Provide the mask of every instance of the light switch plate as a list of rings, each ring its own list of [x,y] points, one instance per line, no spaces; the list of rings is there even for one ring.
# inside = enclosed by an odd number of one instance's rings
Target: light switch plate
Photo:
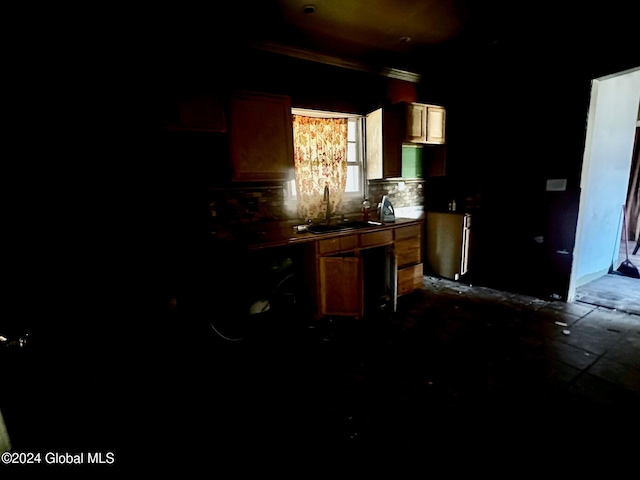
[[[566,184],[567,180],[565,179],[547,179],[546,184],[546,191],[565,191],[566,189]]]

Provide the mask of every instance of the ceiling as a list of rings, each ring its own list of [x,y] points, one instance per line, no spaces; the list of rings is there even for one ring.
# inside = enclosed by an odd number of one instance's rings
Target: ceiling
[[[546,0],[510,2],[503,0],[269,0],[258,2],[259,27],[254,29],[254,40],[267,48],[282,48],[367,64],[379,65],[421,73],[430,60],[453,55],[475,55],[479,52],[503,47],[550,52],[564,51],[585,55],[585,49],[605,51],[609,48],[640,48],[636,35],[637,3],[611,0],[597,8],[580,8],[561,2]]]
[[[241,15],[244,19],[253,18],[252,27],[246,34],[249,42],[259,48],[300,56],[311,56],[321,60],[365,65],[380,66],[415,71],[427,55],[433,55],[439,50],[463,43],[487,45],[495,41],[490,11],[492,7],[489,0],[483,0],[482,10],[476,8],[473,1],[465,0],[268,0],[255,3],[253,9],[243,11]]]
[[[463,36],[472,25],[472,21],[468,3],[462,0],[287,0],[276,0],[271,7],[272,22],[262,30],[262,41],[291,46],[320,54],[365,62],[378,62],[385,61],[396,64],[391,67],[410,65],[414,56],[426,48],[454,42]]]
[[[579,9],[564,2],[545,0],[530,1],[484,0],[247,0],[217,3],[219,11],[212,14],[204,8],[200,11],[189,9],[178,13],[172,5],[162,12],[171,26],[168,32],[176,43],[188,36],[191,46],[194,34],[198,35],[197,44],[227,50],[246,46],[327,63],[376,68],[384,67],[421,74],[439,60],[465,57],[507,48],[513,54],[543,52],[571,60],[578,56],[587,60],[599,55],[618,55],[620,48],[628,50],[637,43],[635,19],[638,1],[609,0],[600,6]]]

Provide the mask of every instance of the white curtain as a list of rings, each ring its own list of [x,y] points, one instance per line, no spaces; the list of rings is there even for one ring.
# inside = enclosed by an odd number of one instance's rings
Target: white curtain
[[[329,187],[330,211],[333,215],[339,211],[346,186],[347,172],[348,119],[344,118],[321,118],[293,115],[294,155],[298,214],[301,219],[315,219],[324,217],[326,208],[323,204],[325,184]]]

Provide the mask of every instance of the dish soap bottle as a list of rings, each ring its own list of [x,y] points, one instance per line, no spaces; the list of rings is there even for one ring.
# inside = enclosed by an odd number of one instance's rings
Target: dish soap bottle
[[[362,204],[362,213],[364,223],[369,221],[370,210],[371,204],[367,197],[365,198]]]

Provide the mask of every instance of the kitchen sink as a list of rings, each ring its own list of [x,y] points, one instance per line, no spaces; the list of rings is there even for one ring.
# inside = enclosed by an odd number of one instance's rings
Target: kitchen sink
[[[334,224],[316,224],[307,226],[307,231],[316,234],[336,232],[344,231],[362,228],[366,228],[376,226],[383,225],[377,222],[354,221],[345,221],[340,223]]]
[[[342,225],[347,226],[350,228],[368,228],[382,225],[382,223],[369,221],[349,221],[347,220],[339,224]]]
[[[318,234],[319,233],[327,233],[340,231],[349,230],[353,229],[354,227],[338,224],[329,225],[325,224],[319,224],[315,225],[311,225],[307,227],[307,231]]]

